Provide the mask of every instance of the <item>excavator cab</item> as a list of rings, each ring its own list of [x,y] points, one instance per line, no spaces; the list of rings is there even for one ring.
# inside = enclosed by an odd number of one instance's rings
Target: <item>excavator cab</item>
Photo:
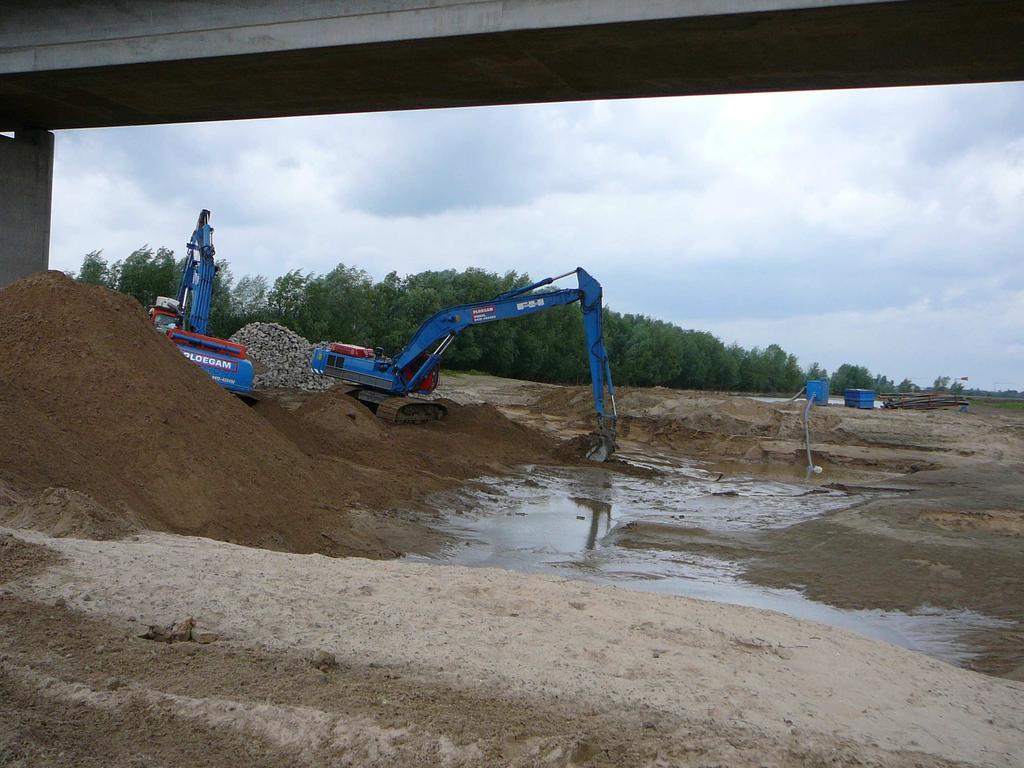
[[[154,305],[150,310],[149,314],[150,322],[158,332],[165,334],[182,326],[179,302],[171,297],[158,296]]]
[[[180,327],[180,321],[178,315],[172,312],[154,307],[150,311],[150,320],[155,329],[159,332],[165,334],[172,330]]]
[[[428,394],[434,392],[440,381],[440,365],[436,364],[419,381],[410,391],[421,394]],[[424,353],[401,371],[402,377],[405,382],[411,382],[421,367],[428,359],[429,355]]]

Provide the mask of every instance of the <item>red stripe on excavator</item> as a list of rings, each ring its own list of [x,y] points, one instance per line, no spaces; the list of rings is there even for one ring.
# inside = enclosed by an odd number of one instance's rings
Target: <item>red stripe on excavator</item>
[[[247,359],[246,349],[244,345],[239,344],[221,339],[179,329],[174,329],[167,334],[176,344],[186,344],[201,347],[233,357],[241,359]]]

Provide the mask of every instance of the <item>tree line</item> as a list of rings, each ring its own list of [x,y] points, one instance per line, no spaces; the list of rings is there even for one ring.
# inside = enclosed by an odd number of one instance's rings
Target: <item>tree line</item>
[[[444,307],[482,301],[532,282],[528,274],[512,271],[501,274],[477,268],[422,272],[402,277],[393,271],[376,283],[365,270],[341,264],[323,275],[292,270],[270,282],[261,275],[246,275],[235,281],[228,261],[218,259],[208,333],[225,339],[250,322],[276,322],[315,342],[329,340],[382,348],[390,355],[397,354],[424,320]],[[896,385],[884,376],[874,376],[863,366],[843,364],[831,376],[816,363],[802,370],[796,357],[775,344],[747,349],[735,344],[727,345],[709,332],[687,329],[642,315],[621,313],[604,308],[605,341],[617,385],[766,393],[794,393],[810,378],[830,378],[833,394],[852,386],[885,391],[913,391],[909,379]],[[445,355],[445,367],[550,383],[588,383],[589,371],[580,314],[571,307],[526,316],[513,322],[491,323],[468,329]],[[183,264],[170,249],[144,246],[123,259],[109,262],[100,250],[87,253],[74,279],[130,294],[147,308],[160,296],[176,296]]]

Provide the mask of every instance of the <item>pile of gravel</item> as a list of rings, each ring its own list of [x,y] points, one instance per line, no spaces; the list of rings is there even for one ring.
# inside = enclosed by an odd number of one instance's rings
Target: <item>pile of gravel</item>
[[[289,388],[317,391],[328,389],[334,383],[332,379],[314,374],[310,371],[309,364],[314,345],[301,336],[280,324],[255,322],[246,325],[233,335],[229,340],[246,346],[248,356],[254,363],[255,374],[254,387],[258,389]]]

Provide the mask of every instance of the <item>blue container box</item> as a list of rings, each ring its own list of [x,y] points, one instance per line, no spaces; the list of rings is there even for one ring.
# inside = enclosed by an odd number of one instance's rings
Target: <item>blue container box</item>
[[[808,380],[806,384],[805,396],[809,401],[813,395],[815,406],[827,406],[829,399],[829,390],[828,381],[823,378],[818,380]]]
[[[846,407],[866,409],[874,409],[874,404],[875,394],[873,390],[861,389],[847,389],[844,394],[844,398]]]

